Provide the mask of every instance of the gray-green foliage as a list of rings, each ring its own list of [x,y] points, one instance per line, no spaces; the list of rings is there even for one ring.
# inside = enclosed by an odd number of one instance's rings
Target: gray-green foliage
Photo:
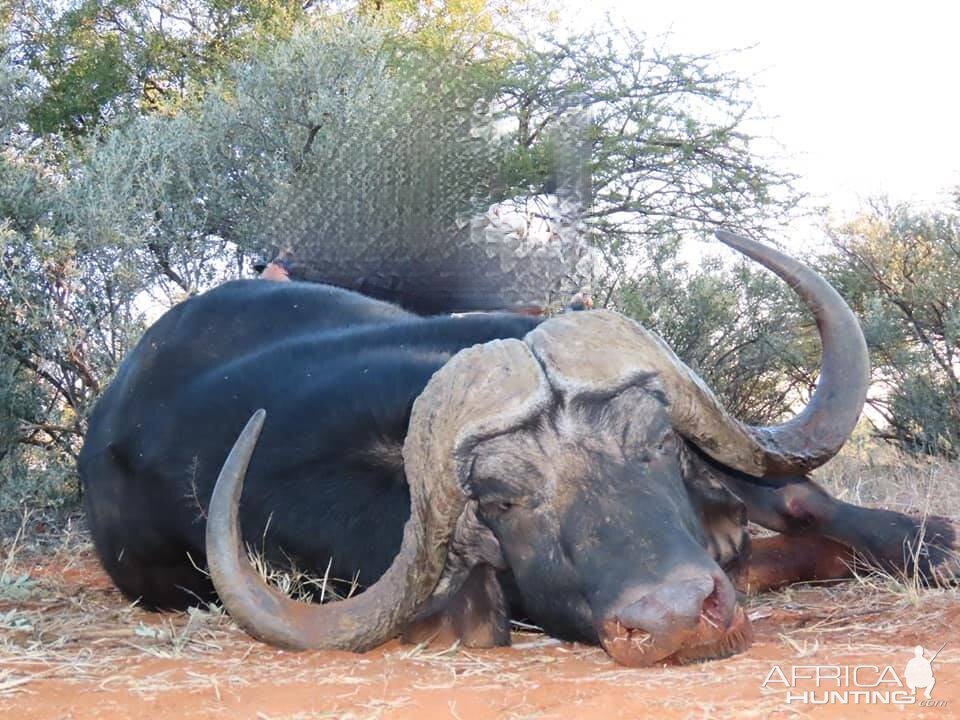
[[[22,68],[13,63],[9,52],[4,48],[0,48],[0,111],[0,141],[7,142],[11,133],[19,123],[24,121],[35,90],[28,73]]]
[[[25,118],[36,134],[63,133],[70,136],[85,135],[128,113],[170,111],[190,103],[222,69],[257,46],[286,36],[294,24],[308,15],[314,3],[295,0],[105,0],[15,0],[11,12],[0,6],[0,20],[6,27],[6,44],[22,67],[28,69],[38,81],[37,93]]]
[[[244,167],[259,166],[257,189],[265,195],[257,213],[239,220],[252,242],[263,242],[307,257],[325,254],[317,246],[335,247],[350,244],[369,255],[387,251],[399,237],[429,253],[432,244],[451,236],[457,217],[482,209],[494,199],[504,143],[484,135],[493,119],[490,108],[498,78],[481,63],[451,52],[418,46],[360,26],[351,30],[349,43],[327,33],[309,32],[295,35],[291,42],[237,73],[233,99],[210,109],[214,115],[228,119],[231,148],[242,153]]]
[[[655,327],[680,357],[704,378],[736,418],[760,424],[789,415],[793,404],[807,396],[815,383],[819,344],[812,316],[781,279],[743,258],[730,267],[714,256],[701,257],[693,264],[680,260],[663,247],[629,278],[624,279],[615,290],[616,305],[649,327]]]
[[[252,62],[240,64],[195,114],[170,118],[148,117],[111,134],[91,160],[87,184],[104,191],[104,200],[85,204],[122,231],[149,238],[156,262],[187,293],[215,279],[199,272],[212,264],[200,248],[219,238],[248,253],[322,243],[366,243],[372,252],[398,235],[422,237],[425,244],[449,233],[452,218],[503,197],[549,190],[554,132],[571,109],[590,114],[588,169],[593,179],[593,200],[586,217],[619,278],[629,273],[624,258],[650,253],[652,245],[666,244],[672,252],[683,232],[726,221],[754,229],[781,219],[795,199],[787,178],[754,159],[739,124],[747,110],[739,79],[712,70],[711,58],[688,58],[654,52],[639,37],[597,33],[525,50],[509,60],[480,61],[453,51],[421,47],[367,26],[339,25],[301,31]]]
[[[8,218],[0,224],[0,387],[4,436],[1,451],[9,461],[0,464],[0,493],[18,495],[23,477],[33,478],[23,489],[30,493],[68,478],[89,408],[116,367],[134,335],[143,329],[133,302],[139,289],[134,283],[123,284],[124,270],[111,253],[83,246],[76,235],[58,220],[53,204],[63,202],[56,190],[48,186],[43,193],[51,208],[29,232]]]
[[[0,78],[12,100],[0,163],[0,252],[4,261],[0,273],[0,416],[7,455],[0,468],[9,481],[14,469],[51,473],[78,449],[91,406],[153,313],[224,280],[249,274],[250,261],[285,245],[315,242],[368,242],[372,254],[391,233],[438,233],[456,217],[497,199],[550,192],[555,132],[572,109],[592,116],[586,151],[595,187],[586,218],[613,271],[607,284],[594,293],[659,328],[751,418],[781,411],[783,389],[773,378],[750,395],[731,379],[736,360],[758,369],[782,343],[758,339],[765,328],[781,327],[779,309],[754,322],[750,314],[770,284],[749,274],[717,276],[708,268],[687,272],[675,260],[681,233],[731,219],[752,229],[780,219],[794,200],[788,180],[755,159],[738,124],[746,108],[737,79],[712,70],[712,60],[652,52],[641,38],[598,34],[530,47],[517,44],[514,53],[492,58],[454,47],[421,46],[400,34],[360,24],[337,22],[302,27],[289,38],[234,66],[188,110],[123,117],[85,140],[31,135],[22,115],[32,96],[22,77]],[[742,349],[724,355],[723,344]]]
[[[615,261],[637,254],[649,256],[651,244],[675,243],[683,233],[702,232],[705,226],[732,222],[743,228],[759,229],[788,218],[798,195],[791,189],[791,176],[773,170],[751,151],[751,138],[740,126],[751,110],[745,82],[736,75],[719,70],[723,60],[713,56],[686,56],[662,50],[645,38],[623,29],[587,32],[564,41],[551,41],[516,65],[505,96],[518,123],[516,140],[531,167],[543,166],[542,138],[544,129],[551,127],[568,107],[588,109],[594,120],[590,166],[594,200],[587,217]]]
[[[488,196],[498,170],[497,144],[471,134],[490,96],[489,75],[457,56],[406,44],[376,29],[355,25],[301,31],[255,61],[239,65],[194,113],[168,117],[148,116],[110,133],[91,156],[77,190],[78,224],[90,237],[108,235],[137,236],[164,279],[188,294],[238,272],[248,252],[261,256],[279,247],[304,248],[312,243],[368,242],[372,251],[389,236],[416,234],[434,237],[456,214],[470,211],[474,198]]]
[[[64,193],[70,225],[84,246],[113,256],[116,263],[126,264],[127,274],[134,275],[141,289],[167,305],[240,272],[237,257],[243,251],[230,241],[228,214],[241,205],[242,200],[227,189],[231,167],[219,156],[217,147],[190,116],[180,115],[172,117],[146,116],[115,130],[93,147],[78,176]]]
[[[122,273],[98,247],[84,247],[68,221],[70,203],[67,191],[70,168],[59,161],[61,146],[57,137],[44,142],[30,134],[24,119],[36,92],[28,76],[4,57],[0,67],[0,104],[3,108],[0,161],[0,506],[23,495],[61,497],[63,482],[72,476],[72,462],[91,402],[115,368],[127,340],[137,330],[127,298],[119,298],[115,279]]]
[[[861,217],[832,230],[833,251],[822,260],[824,271],[861,316],[873,363],[874,386],[870,403],[879,420],[877,434],[911,451],[960,456],[960,211],[960,197],[954,209],[930,212],[877,200]]]

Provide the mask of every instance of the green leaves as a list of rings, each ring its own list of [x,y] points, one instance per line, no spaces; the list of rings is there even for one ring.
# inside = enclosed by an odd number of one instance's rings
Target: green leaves
[[[51,58],[51,63],[63,68],[50,78],[49,84],[38,103],[28,110],[27,119],[31,130],[38,135],[57,132],[63,129],[69,129],[75,132],[83,132],[103,122],[110,104],[129,91],[130,73],[119,39],[114,36],[99,37],[92,33],[84,33],[85,37],[77,37],[78,45],[70,58]]]
[[[250,272],[251,262],[283,249],[361,247],[363,255],[396,269],[398,238],[409,248],[406,274],[454,247],[456,229],[500,199],[531,210],[513,239],[521,241],[557,184],[590,173],[585,235],[603,252],[610,274],[592,293],[660,328],[746,418],[774,416],[787,404],[780,381],[794,359],[782,331],[793,320],[792,307],[770,300],[782,290],[760,275],[708,266],[692,272],[677,258],[683,237],[730,218],[755,232],[782,219],[796,199],[788,177],[754,157],[739,124],[750,107],[739,80],[717,69],[714,59],[667,53],[640,37],[610,31],[525,43],[500,31],[493,14],[503,5],[466,1],[426,12],[405,2],[360,8],[376,22],[315,16],[303,23],[308,4],[267,0],[239,4],[217,0],[85,0],[68,4],[31,0],[7,26],[7,64],[0,66],[0,114],[6,151],[0,159],[0,254],[0,367],[9,391],[0,395],[13,445],[31,467],[63,468],[58,459],[76,452],[92,404],[150,318],[189,295]],[[588,118],[578,130],[577,158],[563,162],[564,128],[570,117]],[[803,386],[806,377],[793,373],[787,386]]]
[[[204,84],[216,78],[226,67],[258,45],[286,36],[306,12],[302,3],[279,0],[256,0],[240,3],[211,0],[85,0],[63,3],[46,0],[26,0],[8,27],[9,44],[21,62],[37,75],[43,87],[41,97],[28,114],[31,129],[37,134],[58,133],[81,136],[127,113],[175,111],[203,94]]]
[[[960,453],[960,228],[960,202],[953,211],[923,211],[904,205],[894,206],[876,200],[869,211],[832,232],[834,252],[824,259],[824,268],[862,317],[872,356],[877,389],[870,403],[881,418],[877,433],[909,450],[957,457]]]

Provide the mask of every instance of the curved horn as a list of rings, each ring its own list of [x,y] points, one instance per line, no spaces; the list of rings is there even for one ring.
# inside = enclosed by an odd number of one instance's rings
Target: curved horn
[[[849,437],[858,421],[867,395],[870,371],[867,345],[857,318],[838,292],[822,277],[804,264],[770,247],[720,229],[716,234],[718,239],[777,274],[801,297],[814,316],[818,327],[822,347],[820,376],[814,393],[806,407],[790,421],[777,426],[750,428],[763,447],[769,474],[805,473],[823,464],[838,452]]]
[[[731,417],[699,376],[683,363],[659,336],[620,314],[608,311],[571,313],[546,321],[525,338],[542,362],[552,385],[567,396],[613,394],[655,372],[670,401],[668,411],[675,428],[718,462],[756,477],[804,473],[826,462],[842,447],[859,418],[867,391],[869,369],[866,345],[857,320],[845,302],[825,280],[803,264],[769,247],[720,231],[719,239],[754,259],[786,280],[812,310],[819,328],[823,350],[822,369],[816,392],[807,407],[791,421],[774,427],[750,427]]]
[[[207,558],[211,579],[225,609],[246,632],[268,643],[292,649],[341,649],[361,652],[381,644],[398,633],[435,589],[444,567],[449,540],[467,499],[461,484],[469,472],[469,452],[479,439],[502,432],[540,413],[551,400],[543,375],[527,347],[517,339],[487,343],[459,352],[435,374],[414,404],[403,452],[405,470],[411,497],[411,516],[405,526],[400,551],[384,575],[364,593],[342,601],[320,605],[300,603],[267,585],[246,559],[238,519],[238,508],[244,477],[264,421],[265,411],[257,410],[239,436],[220,473],[210,502],[206,532]]]

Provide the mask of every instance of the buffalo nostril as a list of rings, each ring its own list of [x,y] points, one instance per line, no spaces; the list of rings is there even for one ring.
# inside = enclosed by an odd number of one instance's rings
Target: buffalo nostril
[[[617,614],[617,618],[624,627],[631,630],[641,630],[656,636],[664,635],[677,626],[680,620],[672,609],[662,603],[655,597],[646,597],[620,610]]]
[[[698,626],[701,620],[714,627],[725,629],[731,623],[735,601],[735,593],[726,578],[716,578],[710,574],[698,577],[664,583],[647,595],[616,611],[616,618],[625,627],[632,630],[641,630],[657,637]]]

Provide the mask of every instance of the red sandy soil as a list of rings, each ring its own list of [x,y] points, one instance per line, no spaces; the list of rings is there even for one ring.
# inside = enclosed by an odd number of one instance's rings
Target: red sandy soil
[[[541,634],[522,633],[514,638],[519,647],[490,650],[402,646],[397,641],[364,655],[331,652],[287,653],[251,641],[217,613],[158,615],[129,607],[103,574],[88,548],[20,559],[15,568],[36,583],[29,597],[16,603],[0,596],[0,718],[42,719],[147,718],[154,720],[220,718],[262,720],[328,718],[642,718],[798,717],[835,718],[960,718],[960,600],[954,591],[907,592],[856,584],[826,588],[796,588],[749,602],[757,641],[748,652],[731,659],[677,668],[628,669],[616,665],[599,649],[553,642]],[[940,707],[786,704],[783,686],[760,687],[775,664],[788,675],[794,665],[891,666],[901,675],[916,643],[933,650],[947,642],[934,667],[938,681],[932,697]]]

